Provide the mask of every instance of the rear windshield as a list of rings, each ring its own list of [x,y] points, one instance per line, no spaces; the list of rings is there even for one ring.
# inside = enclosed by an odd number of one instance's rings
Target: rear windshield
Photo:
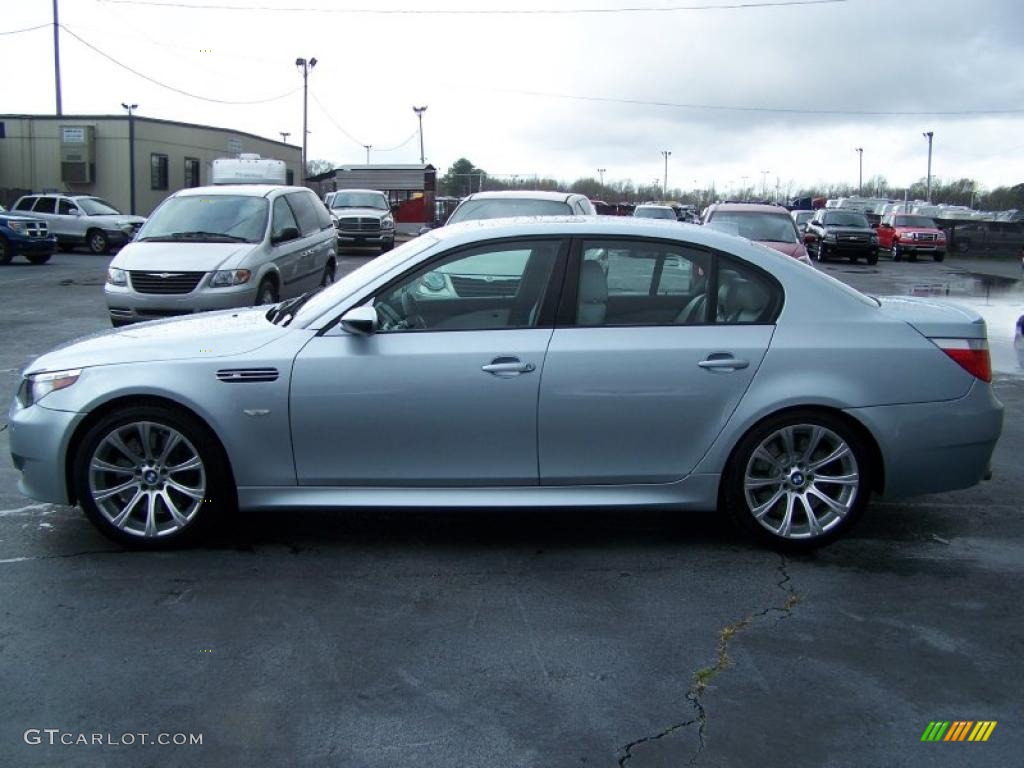
[[[673,220],[677,219],[675,212],[670,208],[665,208],[649,206],[640,206],[635,209],[634,216],[644,218],[667,219]]]
[[[547,216],[572,215],[572,209],[567,203],[558,201],[522,199],[480,199],[468,201],[458,207],[447,223],[452,224],[468,221],[520,216]]]
[[[772,213],[753,211],[718,211],[713,214],[711,221],[718,228],[727,229],[716,225],[727,223],[736,225],[736,234],[753,241],[766,242],[797,243],[797,236],[793,221],[787,213]]]

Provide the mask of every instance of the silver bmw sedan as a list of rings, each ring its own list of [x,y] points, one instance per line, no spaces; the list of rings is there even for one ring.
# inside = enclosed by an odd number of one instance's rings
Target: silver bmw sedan
[[[645,219],[567,217],[470,222],[425,234],[314,294],[259,308],[230,310],[150,323],[85,337],[41,357],[28,367],[10,413],[10,443],[23,494],[41,501],[78,505],[107,536],[132,546],[159,547],[194,541],[206,525],[230,510],[416,506],[425,507],[623,506],[726,511],[741,528],[773,547],[802,550],[831,542],[852,527],[874,494],[895,497],[970,487],[985,478],[1002,423],[1002,407],[993,394],[985,324],[970,310],[913,298],[874,299],[769,248],[711,229]]]

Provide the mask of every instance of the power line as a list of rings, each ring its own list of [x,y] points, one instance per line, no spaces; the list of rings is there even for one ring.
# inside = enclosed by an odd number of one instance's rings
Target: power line
[[[65,25],[61,24],[62,29],[85,46],[104,58],[121,68],[155,85],[187,97],[207,102],[228,105],[252,105],[263,104],[279,100],[298,92],[299,87],[283,94],[262,99],[252,100],[226,100],[203,96],[186,91],[159,81],[138,71],[116,59],[79,36]]]
[[[4,31],[0,31],[0,36],[11,35],[23,33],[51,27],[51,23],[48,23],[20,29]]]
[[[315,13],[357,15],[454,15],[471,16],[502,15],[588,15],[630,13],[653,13],[750,9],[833,4],[849,2],[849,0],[768,0],[732,3],[720,5],[683,5],[662,7],[640,6],[604,8],[520,9],[513,8],[495,9],[425,9],[339,8],[232,5],[215,3],[187,3],[168,0],[99,0],[106,3],[198,10],[259,11],[297,13]]]
[[[347,131],[330,113],[316,95],[314,91],[310,88],[310,95],[323,113],[334,126],[345,136],[354,143],[361,147],[366,148],[367,143],[359,140]],[[376,145],[372,145],[375,152],[390,152],[395,151],[404,147],[418,135],[419,132],[417,128],[409,137],[399,144],[392,147],[378,149]]]
[[[1024,114],[1024,108],[963,110],[928,111],[839,110],[804,108],[686,103],[640,100],[636,99],[583,95],[533,91],[516,89],[490,88],[489,91],[535,97],[642,106],[652,106],[684,109],[817,115],[858,116],[926,116],[937,117],[999,115],[1006,114]]]
[[[416,129],[408,138],[401,143],[393,147],[386,148],[382,149],[377,149],[374,151],[381,152],[390,152],[395,151],[404,147],[410,143],[414,139],[418,136],[420,130]]]

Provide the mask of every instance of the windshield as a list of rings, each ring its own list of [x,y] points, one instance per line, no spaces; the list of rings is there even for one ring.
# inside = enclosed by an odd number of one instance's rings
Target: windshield
[[[660,219],[669,219],[674,220],[677,218],[674,211],[669,208],[646,206],[640,206],[635,209],[634,214],[635,217]]]
[[[332,200],[331,205],[331,209],[346,208],[370,208],[382,210],[390,210],[389,206],[386,199],[382,194],[349,192],[337,192]]]
[[[933,220],[925,216],[907,215],[895,216],[894,226],[903,227],[935,228],[936,226]]]
[[[86,215],[120,215],[121,212],[109,203],[99,198],[86,197],[82,198],[76,198],[75,201]]]
[[[413,258],[440,241],[429,234],[424,234],[396,248],[386,255],[378,257],[342,277],[329,287],[316,294],[297,309],[290,324],[300,327],[327,311],[363,286],[372,282],[398,264]]]
[[[713,215],[712,222],[716,225],[727,223],[736,225],[736,234],[749,240],[765,242],[797,243],[797,237],[794,224],[788,213],[772,213],[753,211],[718,211]]]
[[[867,219],[863,214],[854,212],[830,212],[825,215],[823,224],[827,226],[842,226],[851,227],[868,228],[869,226]]]
[[[187,240],[203,242],[261,242],[264,237],[268,219],[268,203],[264,197],[213,194],[208,196],[193,195],[169,198],[153,213],[139,233],[137,241],[158,240]]]
[[[458,207],[446,224],[453,224],[468,221],[520,216],[538,216],[571,215],[572,211],[567,203],[558,201],[515,198],[505,199],[485,199],[469,200]]]
[[[808,221],[813,217],[814,213],[813,211],[800,211],[795,213],[795,220],[798,224],[802,224]]]

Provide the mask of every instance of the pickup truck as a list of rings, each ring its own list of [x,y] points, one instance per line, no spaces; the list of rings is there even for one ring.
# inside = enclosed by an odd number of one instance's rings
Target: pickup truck
[[[943,261],[946,251],[946,237],[942,230],[938,229],[932,219],[922,215],[902,213],[889,213],[884,215],[877,229],[879,249],[888,250],[894,261],[901,261],[905,255],[911,261],[916,261],[917,255],[931,255],[935,262]]]
[[[57,238],[50,233],[46,222],[39,218],[5,211],[0,205],[0,265],[9,263],[17,255],[22,254],[31,264],[42,264],[48,261],[57,248]]]

